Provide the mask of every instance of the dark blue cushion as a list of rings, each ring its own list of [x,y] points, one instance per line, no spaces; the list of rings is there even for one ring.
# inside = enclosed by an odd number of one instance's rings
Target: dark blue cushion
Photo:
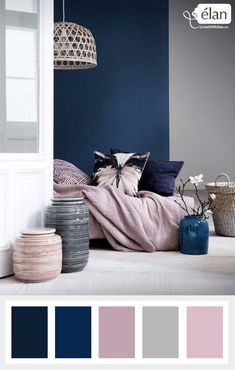
[[[179,173],[184,163],[183,161],[167,161],[157,160],[149,158],[144,169],[142,176],[139,183],[138,189],[139,191],[144,190],[154,192],[163,196],[169,196],[173,195],[175,186],[175,180]],[[125,151],[111,148],[111,153],[114,154],[120,152],[125,153]]]

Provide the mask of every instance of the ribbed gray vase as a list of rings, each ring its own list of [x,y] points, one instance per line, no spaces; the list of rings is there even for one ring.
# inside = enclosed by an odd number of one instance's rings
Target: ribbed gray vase
[[[63,253],[62,266],[62,272],[66,273],[80,271],[85,267],[88,261],[89,253],[88,215],[88,208],[83,199],[84,198],[52,198],[52,205],[48,206],[46,212],[46,226],[56,228],[56,233],[62,237],[62,249]]]

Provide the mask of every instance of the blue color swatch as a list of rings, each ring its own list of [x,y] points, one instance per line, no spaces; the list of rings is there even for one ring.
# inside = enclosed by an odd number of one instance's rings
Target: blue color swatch
[[[47,358],[48,354],[48,332],[48,324],[47,307],[12,307],[12,358]]]
[[[55,307],[55,325],[56,343],[55,347],[56,349],[55,358],[91,358],[91,307]]]

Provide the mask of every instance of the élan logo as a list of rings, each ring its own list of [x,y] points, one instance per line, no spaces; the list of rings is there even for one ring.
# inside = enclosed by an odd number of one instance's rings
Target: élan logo
[[[230,4],[222,4],[216,3],[210,4],[202,3],[197,6],[191,13],[187,10],[183,12],[183,15],[187,20],[188,18],[191,28],[195,29],[202,28],[215,28],[228,29],[228,24],[230,24],[232,19],[232,12]]]

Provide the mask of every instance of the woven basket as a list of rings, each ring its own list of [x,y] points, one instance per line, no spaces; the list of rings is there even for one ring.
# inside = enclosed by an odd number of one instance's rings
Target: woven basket
[[[216,194],[216,199],[214,200],[212,205],[213,219],[216,234],[223,236],[235,237],[235,182],[231,182],[227,174],[222,173],[218,175],[214,183],[210,183],[206,184],[206,189],[209,194]],[[218,182],[218,179],[223,176],[228,180],[225,182]]]

